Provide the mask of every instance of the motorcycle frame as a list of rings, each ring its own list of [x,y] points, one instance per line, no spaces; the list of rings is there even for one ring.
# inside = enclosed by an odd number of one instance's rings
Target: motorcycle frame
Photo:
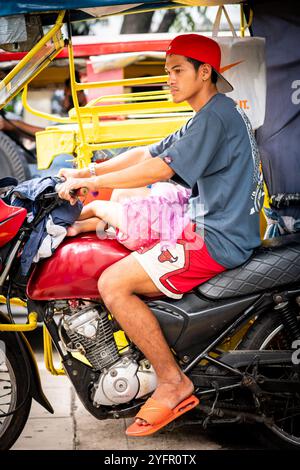
[[[62,364],[80,399],[87,410],[98,419],[129,417],[133,416],[144,400],[139,400],[135,403],[121,405],[116,409],[96,408],[92,405],[89,394],[89,383],[96,379],[96,374],[90,366],[74,357],[71,353],[62,349],[60,339],[57,330],[57,326],[53,318],[54,314],[47,310],[45,316],[44,321],[47,329],[58,352],[62,359]],[[232,384],[219,387],[218,392],[230,391],[236,389],[250,386],[245,382],[245,373],[225,363],[213,356],[215,346],[220,345],[225,338],[230,334],[237,334],[242,326],[250,322],[255,317],[257,318],[269,310],[270,306],[274,305],[273,295],[271,292],[263,294],[257,298],[251,306],[225,329],[199,353],[192,358],[182,369],[185,373],[189,373],[195,367],[204,360],[216,365],[237,376],[237,381]],[[195,392],[197,396],[202,397],[216,394],[216,389],[212,388],[201,391],[196,387]],[[300,289],[284,291],[285,298],[293,297],[300,294]],[[255,360],[257,352],[254,352],[253,365]],[[151,304],[156,303],[152,299]]]
[[[99,419],[105,419],[109,414],[113,417],[124,416],[130,416],[139,405],[140,401],[124,409],[106,411],[101,408],[97,409],[91,404],[88,384],[95,379],[96,375],[91,366],[80,360],[64,349],[59,336],[57,326],[53,318],[54,312],[50,310],[53,303],[49,302],[46,312],[36,301],[29,300],[28,305],[34,307],[37,312],[28,312],[28,324],[14,324],[0,323],[0,331],[13,331],[18,332],[35,329],[37,324],[38,312],[42,317],[44,324],[44,340],[45,364],[48,370],[55,375],[61,375],[66,372],[74,386],[81,400],[88,411]],[[252,295],[252,304],[240,315],[234,320],[202,350],[187,361],[183,361],[182,371],[186,374],[204,360],[216,365],[237,376],[237,383],[220,387],[217,391],[228,391],[243,386],[244,373],[213,356],[215,347],[221,345],[228,336],[238,334],[241,328],[273,307],[275,303],[274,294],[279,295],[278,291]],[[19,230],[7,254],[2,274],[0,278],[0,291],[11,270],[19,248],[26,237],[39,221],[59,203],[58,193],[50,193],[42,196],[42,200],[53,198],[48,207],[41,206],[33,221],[29,224],[25,222]],[[63,368],[57,369],[53,364],[52,343],[53,341],[62,361]],[[280,296],[286,299],[300,295],[300,288],[280,292]],[[216,389],[213,388],[198,392],[199,396],[204,396],[216,393]],[[153,307],[158,300],[151,299],[148,303]],[[6,301],[10,301],[10,280]],[[32,366],[35,373],[39,377],[36,367]],[[29,355],[34,354],[29,351]],[[40,400],[44,400],[38,395]],[[172,307],[172,301],[169,306]]]

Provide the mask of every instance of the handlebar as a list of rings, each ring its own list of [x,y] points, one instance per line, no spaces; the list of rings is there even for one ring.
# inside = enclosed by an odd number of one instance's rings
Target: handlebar
[[[86,187],[81,187],[81,188],[70,190],[69,193],[71,197],[85,197],[89,193],[89,189]],[[63,177],[61,177],[61,183],[59,183],[55,186],[55,190],[57,194],[58,193],[60,185],[66,181],[67,180]]]
[[[68,193],[73,197],[85,197],[89,193],[89,189],[86,187],[82,187],[82,188],[72,190]]]
[[[70,191],[69,193],[71,197],[86,197],[89,192],[89,190],[87,187],[83,187],[81,188],[75,189]],[[60,183],[56,184],[54,192],[43,194],[41,197],[41,199],[53,199],[58,198],[58,193],[60,185],[65,181],[62,178],[62,183]]]
[[[57,177],[58,182],[54,188],[54,192],[43,194],[41,194],[38,198],[41,202],[36,215],[29,225],[28,228],[36,227],[40,221],[56,207],[63,203],[63,199],[59,198],[58,192],[60,184],[63,184],[62,178],[60,183]],[[88,194],[89,190],[87,187],[83,187],[74,190],[70,193],[71,197],[76,197],[85,196]],[[44,201],[47,200],[47,202]]]

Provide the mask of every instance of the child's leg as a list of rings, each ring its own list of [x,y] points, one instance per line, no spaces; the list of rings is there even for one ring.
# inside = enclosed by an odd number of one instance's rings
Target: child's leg
[[[84,206],[80,216],[78,220],[83,220],[87,218],[96,217],[104,221],[108,224],[119,229],[122,224],[122,205],[119,203],[110,201],[102,200],[95,200]]]
[[[96,216],[95,211],[95,202],[99,202],[97,201],[93,201],[87,204],[88,205],[83,206],[83,208],[78,219],[78,221],[80,221],[91,218]]]
[[[126,228],[126,222],[123,217],[122,204],[110,201],[95,200],[84,206],[79,218],[68,230],[68,236],[74,236],[81,232],[94,231],[104,231],[107,224],[119,229],[123,232]]]
[[[80,233],[85,232],[96,231],[104,231],[107,224],[103,221],[101,220],[97,217],[93,217],[83,220],[79,220],[75,222],[72,226],[68,227],[67,232],[67,236],[75,236]]]

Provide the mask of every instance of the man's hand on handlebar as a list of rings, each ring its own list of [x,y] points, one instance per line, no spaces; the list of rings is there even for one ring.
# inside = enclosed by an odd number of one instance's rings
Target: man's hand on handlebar
[[[60,169],[57,176],[63,178],[64,178],[67,180],[71,178],[80,178],[82,177],[80,173],[81,173],[81,170],[75,169],[65,168],[61,168],[63,169]]]
[[[69,201],[71,205],[75,205],[79,196],[84,196],[88,193],[88,189],[80,178],[69,178],[64,182],[58,185],[57,190],[59,198]]]

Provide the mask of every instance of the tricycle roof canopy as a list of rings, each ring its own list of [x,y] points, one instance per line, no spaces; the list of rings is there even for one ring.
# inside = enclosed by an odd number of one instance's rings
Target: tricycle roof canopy
[[[69,9],[71,21],[76,21],[119,13],[126,10],[136,10],[147,7],[152,9],[161,8],[172,6],[208,6],[230,4],[241,3],[241,0],[170,0],[159,0],[161,1],[145,0],[140,1],[134,0],[68,0],[64,1],[54,0],[37,0],[26,2],[0,0],[0,6],[1,16],[8,16],[22,14],[43,14],[43,23],[53,23],[53,17],[50,13]]]

